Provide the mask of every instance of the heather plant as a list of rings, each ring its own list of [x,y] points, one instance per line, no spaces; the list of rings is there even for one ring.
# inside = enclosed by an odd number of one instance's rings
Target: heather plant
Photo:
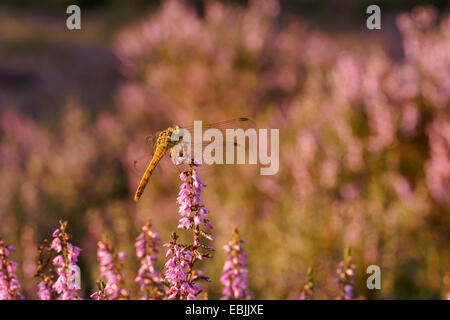
[[[195,261],[213,257],[209,253],[201,254],[197,249],[201,248],[214,251],[212,247],[200,244],[183,244],[178,242],[178,235],[173,231],[170,243],[164,244],[167,249],[164,275],[160,276],[154,265],[160,239],[158,234],[150,230],[151,224],[149,220],[144,226],[135,243],[137,257],[141,259],[141,265],[135,280],[144,294],[140,299],[169,299],[194,300],[204,288],[197,281],[211,281],[201,270],[194,270]],[[41,280],[37,285],[39,299],[44,300],[58,299],[63,300],[82,299],[79,293],[80,286],[75,280],[76,262],[81,249],[68,242],[71,237],[66,231],[68,221],[60,222],[60,227],[53,232],[53,240],[49,246],[47,240],[39,247],[38,268],[36,275]],[[98,241],[97,256],[102,280],[96,282],[98,289],[89,298],[96,300],[113,300],[130,298],[130,291],[125,287],[121,260],[127,259],[127,254],[122,251],[116,255],[109,241]],[[252,299],[248,289],[247,256],[241,244],[245,242],[235,227],[232,238],[224,248],[228,256],[223,267],[220,281],[223,286],[222,299]],[[2,293],[2,299],[25,299],[19,292],[20,285],[15,274],[17,264],[8,259],[9,253],[15,251],[11,246],[5,247],[3,240],[0,240],[1,276],[0,289]],[[339,277],[335,282],[341,286],[341,299],[353,299],[354,273],[355,265],[351,263],[350,249],[346,249],[344,261],[340,262],[338,272]],[[202,181],[196,176],[198,165],[192,164],[189,170],[181,173],[181,180],[193,187],[188,194],[193,202],[193,195],[201,193],[204,182],[196,186],[201,189],[193,189],[197,181]],[[314,281],[311,267],[307,272],[308,281],[303,290],[300,300],[311,300],[314,296]],[[191,215],[202,202],[199,200],[187,217],[191,217],[193,226],[195,214]],[[162,285],[166,286],[167,290],[162,290]],[[185,190],[182,186],[179,195]],[[181,224],[178,228],[185,228]],[[199,230],[198,235],[203,234]]]
[[[58,299],[65,300],[79,299],[78,291],[81,289],[80,284],[77,280],[79,267],[77,265],[79,255],[82,250],[78,247],[73,245],[69,241],[72,237],[66,232],[67,222],[68,221],[60,222],[60,228],[55,230],[52,235],[53,236],[53,240],[50,246],[57,254],[55,258],[53,258],[52,263],[58,277],[51,288],[59,295]]]
[[[222,274],[220,280],[223,286],[222,295],[223,293],[222,299],[226,300],[231,299],[251,299],[248,289],[249,284],[248,281],[247,256],[241,244],[245,242],[245,241],[241,239],[237,228],[233,232],[232,240],[228,242],[229,243],[223,247],[228,256],[223,267]]]
[[[201,196],[203,189],[206,185],[199,177],[197,170],[199,165],[192,160],[188,170],[181,173],[179,178],[182,182],[177,200],[181,217],[179,221],[178,228],[188,230],[192,230],[193,236],[192,243],[184,244],[177,242],[178,236],[175,232],[172,234],[170,243],[163,245],[168,248],[166,255],[168,259],[165,265],[166,270],[164,274],[164,277],[168,284],[167,299],[173,299],[177,298],[190,300],[194,300],[198,294],[203,290],[198,281],[212,281],[200,270],[194,270],[196,262],[205,258],[212,258],[211,252],[215,249],[207,244],[202,243],[202,239],[213,241],[214,239],[211,234],[202,230],[201,226],[205,226],[212,229],[212,225],[206,217],[210,212],[203,204],[203,200]],[[206,251],[206,254],[200,251]]]
[[[346,248],[344,255],[344,260],[340,262],[336,272],[337,272],[338,278],[336,278],[334,282],[338,284],[340,289],[340,293],[338,299],[345,300],[350,300],[354,299],[354,287],[355,283],[353,279],[355,274],[356,265],[352,263],[351,248]]]
[[[307,283],[304,285],[303,290],[299,298],[299,300],[313,300],[314,298],[314,280],[313,271],[312,267],[309,267],[307,271]]]
[[[51,260],[54,255],[52,250],[48,244],[48,240],[46,238],[43,244],[40,245],[38,249],[39,253],[37,264],[37,271],[35,276],[39,278],[38,289],[37,295],[40,300],[51,300],[56,299],[56,292],[52,289],[54,282],[54,275],[52,271],[51,264]]]
[[[125,280],[122,271],[123,268],[122,261],[127,258],[127,254],[122,251],[117,254],[115,254],[110,242],[99,241],[97,245],[98,246],[97,253],[97,259],[99,263],[100,273],[99,278],[106,280],[104,281],[100,281],[99,284],[101,292],[94,292],[92,296],[108,300],[126,299],[129,298],[129,292],[125,286]]]
[[[447,274],[444,278],[444,296],[443,298],[447,300],[450,300],[450,276],[448,275]]]
[[[12,300],[23,299],[22,295],[19,291],[21,286],[17,278],[16,273],[17,263],[9,259],[9,254],[15,252],[15,248],[12,246],[6,246],[3,240],[0,237],[0,300]]]
[[[59,300],[72,300],[81,299],[79,292],[80,288],[79,276],[78,257],[82,249],[69,242],[71,236],[66,231],[67,225],[67,221],[60,221],[60,227],[52,233],[53,240],[49,246],[45,243],[39,249],[39,255],[37,275],[41,280],[38,284],[38,295],[41,300],[49,300],[53,297]],[[52,268],[47,267],[51,262]]]
[[[139,288],[142,293],[141,299],[145,300],[150,299],[160,299],[164,294],[161,284],[162,280],[160,275],[156,268],[155,264],[157,259],[156,255],[159,251],[160,237],[157,233],[151,230],[151,222],[149,221],[142,227],[142,231],[136,239],[135,245],[136,249],[136,255],[140,260],[140,265],[137,276],[134,281],[139,284]]]

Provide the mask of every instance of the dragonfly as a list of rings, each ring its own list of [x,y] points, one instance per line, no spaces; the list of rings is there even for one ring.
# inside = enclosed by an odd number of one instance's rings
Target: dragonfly
[[[154,149],[153,155],[141,179],[136,191],[134,198],[135,201],[139,201],[154,171],[165,154],[169,153],[174,160],[179,154],[176,154],[184,149],[179,147],[181,143],[188,144],[192,143],[184,138],[184,134],[186,131],[191,131],[192,129],[183,127],[178,125],[172,125],[166,129],[146,137],[149,142],[156,137],[156,141]],[[216,128],[220,130],[226,128],[245,128],[251,126],[252,120],[244,117],[210,124],[202,124],[202,128]],[[234,146],[238,146],[237,143],[233,142]]]

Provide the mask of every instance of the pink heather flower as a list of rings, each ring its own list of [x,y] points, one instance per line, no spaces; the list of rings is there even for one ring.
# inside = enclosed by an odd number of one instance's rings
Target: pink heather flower
[[[118,254],[118,258],[122,260],[125,260],[128,256],[128,254],[126,252],[122,251],[121,250]]]
[[[189,170],[180,174],[180,179],[182,182],[177,199],[179,206],[179,213],[181,217],[179,221],[178,228],[187,230],[192,229],[193,233],[193,243],[189,245],[177,244],[176,240],[178,237],[174,232],[171,243],[163,245],[169,248],[165,256],[170,259],[165,264],[166,270],[164,274],[165,280],[169,283],[169,288],[166,292],[168,299],[173,299],[194,300],[203,288],[195,280],[202,280],[211,281],[208,277],[203,276],[202,271],[192,269],[197,260],[201,260],[212,257],[210,253],[204,254],[200,253],[198,249],[203,248],[209,251],[214,251],[214,248],[200,243],[200,236],[211,241],[214,239],[212,235],[199,229],[203,225],[212,230],[212,225],[206,217],[210,212],[203,206],[203,200],[200,196],[206,184],[200,180],[197,170],[199,163],[191,162]]]
[[[63,255],[59,255],[55,257],[52,262],[54,266],[59,266],[61,267],[65,265],[65,261]]]
[[[101,297],[107,297],[108,300],[113,300],[127,298],[129,297],[129,292],[124,286],[124,278],[121,271],[123,267],[119,261],[121,255],[122,259],[126,258],[126,253],[122,252],[116,257],[110,244],[100,241],[98,242],[97,259],[99,261],[100,273],[99,277],[105,279],[106,281],[102,289],[92,295],[97,299]]]
[[[50,280],[45,286],[42,283],[39,287],[38,295],[42,298],[46,298],[50,296],[52,291],[55,291],[59,300],[66,300],[79,299],[78,292],[81,288],[77,281],[78,273],[77,275],[79,269],[77,265],[78,257],[81,251],[80,248],[73,245],[68,241],[71,237],[67,232],[66,234],[67,221],[63,222],[60,221],[60,228],[56,229],[52,234],[54,238],[52,242],[51,247],[56,253],[60,253],[51,261],[58,277],[56,281],[49,287]]]
[[[197,172],[194,172],[193,177],[193,190],[194,194],[201,194],[203,190],[203,187],[207,185],[202,181],[201,181]]]
[[[61,294],[67,290],[68,290],[67,279],[66,275],[63,273],[61,273],[58,278],[56,282],[53,285],[52,289],[54,289],[57,293]],[[62,268],[57,268],[60,270],[65,270]]]
[[[233,238],[224,248],[228,256],[224,264],[220,280],[223,286],[222,295],[224,296],[220,299],[226,300],[234,298],[235,299],[249,299],[251,298],[248,291],[248,272],[246,262],[247,257],[245,252],[240,244],[244,242],[240,237],[236,228],[233,233]]]
[[[155,267],[156,259],[157,261],[156,255],[159,250],[160,236],[155,232],[151,231],[151,223],[149,220],[143,227],[140,235],[136,239],[135,245],[136,249],[136,254],[140,261],[140,266],[135,282],[139,284],[140,290],[144,292],[144,295],[140,298],[145,300],[152,299],[158,299],[162,297],[161,282],[161,278]]]
[[[187,172],[182,172],[180,175],[180,180],[182,181],[186,181],[188,176],[187,177]]]
[[[11,246],[6,246],[0,237],[0,300],[9,300],[24,299],[23,295],[19,293],[21,286],[19,282],[15,273],[18,264],[13,261],[9,260],[9,255],[11,252],[15,252],[15,248]]]
[[[98,291],[97,291],[90,295],[90,298],[96,300],[108,300],[108,298],[105,289],[106,284],[102,281],[97,281]]]
[[[51,248],[54,250],[58,253],[62,250],[62,243],[60,238],[54,238],[54,239],[51,244]],[[59,230],[58,228],[57,230]]]
[[[176,243],[177,236],[173,233],[171,242],[164,245],[164,246],[169,248],[166,254],[169,259],[165,265],[166,270],[164,276],[170,287],[166,292],[169,300],[177,299],[177,298],[185,300],[195,300],[198,293],[202,290],[201,286],[194,282],[195,280],[199,279],[198,272],[192,272],[188,275],[189,271],[192,270],[192,267],[194,255],[190,250],[183,246]]]
[[[51,257],[55,250],[48,245],[47,240],[44,240],[44,244],[40,245],[39,250],[39,257],[37,262],[38,264],[37,276],[42,280],[37,284],[38,290],[37,294],[40,300],[50,300],[56,298],[56,293],[53,288],[54,284],[54,276],[53,274],[49,276],[45,274],[44,269],[46,269],[49,259],[47,254]]]
[[[350,300],[354,299],[354,291],[353,293],[354,286],[354,282],[353,277],[354,279],[355,274],[354,270],[356,269],[356,265],[352,264],[352,258],[350,249],[346,249],[344,257],[344,260],[340,262],[337,271],[338,277],[333,281],[338,284],[339,284],[340,288],[340,295],[337,299],[344,300]]]
[[[69,261],[70,264],[74,265],[77,263],[79,254],[80,254],[81,250],[79,247],[75,246],[68,242],[67,245],[67,257]]]
[[[47,282],[43,281],[42,281],[38,283],[38,296],[40,300],[50,300],[51,298],[51,291],[52,293],[51,287]]]
[[[189,229],[191,225],[191,223],[189,219],[189,218],[184,217],[180,219],[179,222],[178,228],[180,228]]]
[[[184,182],[181,185],[177,200],[179,207],[179,212],[181,216],[178,227],[180,229],[189,229],[193,227],[199,234],[199,227],[202,223],[208,228],[212,229],[212,224],[206,218],[210,211],[202,204],[203,200],[200,196],[206,184],[200,180],[197,170],[196,169],[200,166],[197,164],[191,164],[189,170],[180,174],[180,180]],[[212,239],[211,235],[208,239]]]

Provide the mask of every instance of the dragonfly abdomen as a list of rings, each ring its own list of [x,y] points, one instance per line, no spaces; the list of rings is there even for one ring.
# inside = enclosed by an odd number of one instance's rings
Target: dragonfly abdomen
[[[137,201],[139,200],[143,193],[145,188],[148,183],[151,176],[154,170],[159,162],[165,154],[167,150],[167,144],[158,144],[152,159],[145,172],[142,178],[135,194],[134,200]]]

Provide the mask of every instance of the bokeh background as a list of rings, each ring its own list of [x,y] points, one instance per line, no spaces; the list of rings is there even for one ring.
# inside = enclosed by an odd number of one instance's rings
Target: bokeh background
[[[382,13],[382,30],[366,29],[366,9],[368,1],[137,1],[2,1],[0,8],[0,236],[18,249],[11,258],[19,263],[18,273],[26,298],[36,298],[35,262],[38,244],[58,226],[58,219],[68,220],[74,244],[84,248],[80,258],[84,297],[94,292],[98,269],[95,252],[97,241],[105,235],[130,256],[126,263],[127,285],[135,289],[133,282],[138,266],[132,243],[149,217],[165,244],[177,225],[178,172],[169,159],[163,160],[139,204],[131,200],[142,173],[133,166],[134,159],[149,160],[144,137],[173,124],[192,124],[193,119],[214,122],[244,116],[251,117],[259,128],[280,128],[280,172],[273,176],[260,176],[257,168],[245,166],[223,166],[203,171],[202,178],[208,185],[203,198],[211,213],[217,255],[200,266],[215,280],[206,287],[210,298],[220,298],[220,272],[225,258],[222,247],[230,238],[234,226],[239,227],[248,254],[250,293],[257,299],[297,299],[305,282],[308,265],[314,267],[317,298],[336,298],[335,271],[346,247],[351,247],[357,268],[355,295],[370,299],[442,299],[446,294],[444,279],[450,270],[450,20],[444,0],[425,3],[417,1],[379,1]],[[66,6],[77,3],[82,9],[82,31],[66,30]],[[382,290],[366,290],[366,266],[377,263],[382,268]],[[158,265],[162,268],[165,256],[160,253]]]

